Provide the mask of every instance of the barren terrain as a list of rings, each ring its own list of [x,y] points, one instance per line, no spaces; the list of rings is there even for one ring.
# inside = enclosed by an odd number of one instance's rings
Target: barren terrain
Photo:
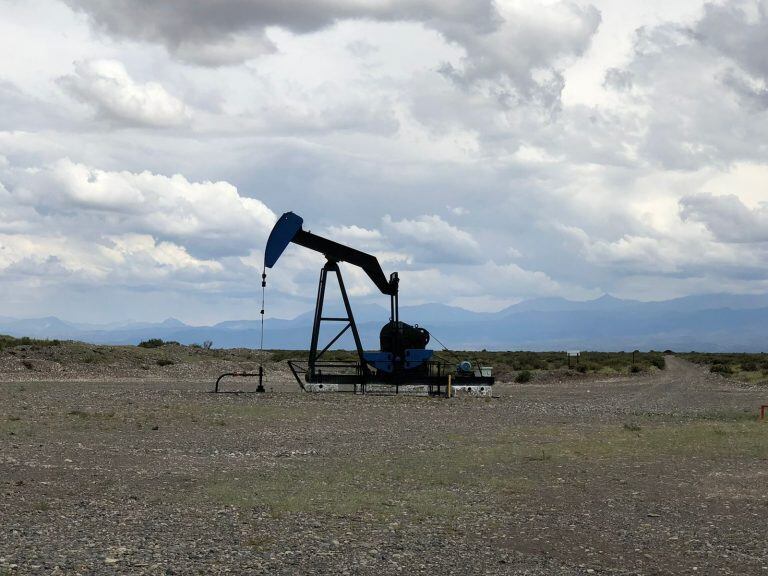
[[[93,359],[83,372],[52,360],[3,358],[0,403],[0,574],[694,574],[768,574],[768,425],[755,421],[759,406],[768,402],[768,389],[731,382],[683,360],[667,357],[667,369],[643,375],[536,380],[528,384],[498,384],[495,400],[302,394],[281,365],[268,365],[267,394],[209,394],[216,371],[254,365],[254,357],[222,357],[219,363],[203,368],[192,361],[165,366],[143,364],[110,372]],[[229,389],[254,386],[243,379],[228,384]]]

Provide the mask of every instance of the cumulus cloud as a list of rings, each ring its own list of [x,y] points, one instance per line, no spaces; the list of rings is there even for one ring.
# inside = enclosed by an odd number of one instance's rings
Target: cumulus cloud
[[[682,219],[702,223],[719,241],[737,243],[768,242],[768,207],[765,203],[753,209],[748,208],[735,194],[729,194],[717,196],[710,194],[697,194],[684,197],[680,202]]]
[[[707,165],[717,164],[723,166],[737,160],[765,158],[768,148],[765,139],[760,137],[768,128],[768,92],[766,86],[768,67],[764,54],[768,53],[768,11],[764,0],[740,0],[726,3],[706,3],[702,17],[690,24],[667,23],[638,29],[632,58],[625,66],[608,69],[605,86],[622,94],[623,116],[634,115],[644,129],[628,132],[624,140],[643,158],[670,169],[695,170]]]
[[[48,281],[86,286],[107,283],[124,286],[141,286],[164,283],[195,284],[211,280],[212,276],[223,272],[219,262],[194,258],[181,246],[168,242],[158,242],[150,236],[133,234],[115,235],[95,244],[72,235],[54,235],[0,234],[0,269],[8,280],[29,280],[34,286],[44,277]]]
[[[448,63],[443,68],[446,75],[464,84],[480,80],[507,80],[502,99],[529,98],[534,96],[550,102],[558,99],[562,88],[561,59],[580,55],[585,51],[601,20],[599,12],[592,6],[582,7],[567,1],[553,2],[542,6],[540,2],[522,1],[499,3],[489,0],[473,2],[426,0],[393,0],[385,2],[370,2],[363,0],[301,0],[287,4],[279,0],[257,1],[228,0],[215,3],[193,0],[182,3],[166,3],[147,0],[66,0],[71,7],[85,12],[96,26],[112,35],[160,43],[179,58],[205,65],[234,64],[275,50],[268,33],[270,25],[300,34],[314,32],[344,20],[370,20],[384,22],[417,22],[442,34],[447,40],[463,47],[466,56],[459,70]]]
[[[245,255],[265,238],[276,219],[276,215],[259,200],[241,196],[236,188],[227,182],[191,182],[181,175],[165,176],[148,172],[136,173],[125,171],[115,172],[96,169],[65,158],[36,171],[17,170],[9,172],[9,203],[27,207],[55,222],[69,233],[99,235],[106,229],[113,232],[148,234],[155,238],[180,243],[195,254],[206,256],[230,256]]]
[[[408,20],[469,22],[479,31],[493,26],[498,15],[491,0],[472,2],[425,0],[396,0],[385,2],[370,2],[363,0],[299,0],[287,4],[278,0],[227,0],[213,4],[204,0],[189,0],[181,4],[158,3],[151,0],[66,0],[69,5],[87,14],[98,27],[113,35],[161,43],[173,52],[201,64],[223,64],[235,62],[240,58],[257,56],[272,47],[264,32],[269,26],[277,26],[299,33],[314,32],[344,19],[368,19],[390,21]],[[247,36],[259,38],[256,50],[246,54],[230,49]],[[217,45],[230,48],[220,51],[220,58],[211,57],[210,45]]]
[[[437,215],[424,215],[414,219],[394,220],[387,214],[383,219],[383,223],[388,232],[394,236],[393,241],[404,249],[415,254],[416,261],[422,263],[471,263],[476,264],[481,257],[480,246],[474,237],[469,233],[450,224]]]
[[[768,2],[764,0],[732,0],[724,3],[709,2],[705,4],[703,16],[694,28],[694,33],[698,41],[705,45],[711,46],[740,65],[746,71],[768,81],[768,59],[765,55],[768,47]]]
[[[329,237],[339,242],[348,244],[353,247],[361,249],[369,249],[381,248],[383,237],[380,231],[375,229],[368,229],[354,225],[349,226],[330,226],[327,230]]]
[[[130,76],[122,63],[115,60],[90,60],[75,63],[75,73],[61,78],[60,83],[73,95],[94,108],[100,117],[112,123],[120,124],[139,125],[164,128],[182,125],[188,122],[192,115],[190,110],[183,102],[166,91],[163,86],[155,82],[137,83]]]
[[[496,4],[497,14],[494,25],[485,33],[478,34],[477,27],[456,22],[435,27],[448,38],[460,44],[467,50],[462,69],[458,70],[450,65],[443,66],[443,72],[461,84],[469,85],[481,80],[506,80],[510,82],[496,89],[496,98],[509,107],[533,97],[549,108],[558,104],[564,81],[561,73],[562,59],[577,57],[588,48],[601,20],[600,12],[592,6],[582,7],[570,2],[556,2],[551,4],[512,2]]]
[[[653,18],[612,1],[595,0],[607,17],[583,1],[328,0],[288,2],[245,0],[154,2],[147,0],[67,0],[54,17],[41,11],[37,36],[13,35],[15,14],[28,24],[29,3],[11,3],[0,24],[0,44],[21,55],[0,65],[0,225],[3,276],[41,285],[134,286],[128,300],[139,302],[145,286],[182,286],[192,294],[185,307],[218,310],[224,300],[234,303],[226,317],[239,317],[257,289],[263,242],[278,210],[297,210],[324,235],[378,255],[386,272],[401,271],[405,303],[425,299],[486,309],[541,294],[589,297],[605,291],[656,299],[721,285],[742,291],[764,286],[767,261],[765,195],[768,119],[766,2],[754,0],[709,3],[677,22],[680,11],[660,2]],[[322,256],[293,246],[270,277],[272,305],[298,313],[311,307]],[[379,298],[366,276],[350,270],[347,284],[361,300]],[[46,42],[53,59],[38,69],[31,55]],[[751,168],[734,181],[737,165]],[[613,54],[614,47],[626,43],[627,53]]]

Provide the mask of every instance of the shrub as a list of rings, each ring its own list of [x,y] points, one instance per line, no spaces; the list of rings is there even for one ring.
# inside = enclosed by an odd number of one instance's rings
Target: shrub
[[[665,367],[665,358],[662,356],[656,355],[651,358],[650,361],[651,364],[656,367],[663,370]]]
[[[580,373],[584,374],[585,373],[588,371],[588,367],[584,364],[578,364],[580,365],[576,366],[576,370]]]
[[[726,364],[717,363],[710,366],[710,372],[719,374],[724,375],[730,375],[734,373],[730,365]]]
[[[517,383],[524,383],[529,382],[532,378],[532,373],[528,370],[523,370],[517,374],[514,380]]]
[[[164,341],[159,338],[154,338],[144,341],[140,342],[137,347],[148,348],[158,348],[164,345]]]
[[[633,373],[637,373],[641,372],[641,368],[640,367],[636,365],[632,365],[630,368],[630,372]]]
[[[25,336],[20,338],[4,335],[0,335],[0,350],[11,348],[18,346],[25,346],[29,345],[38,346],[57,346],[62,343],[58,340],[48,340],[34,339]]]
[[[740,367],[742,371],[757,371],[760,369],[759,365],[755,362],[747,361],[749,362],[745,362],[741,363]]]
[[[156,361],[157,365],[162,367],[175,364],[174,363],[174,361],[166,358],[161,358]]]

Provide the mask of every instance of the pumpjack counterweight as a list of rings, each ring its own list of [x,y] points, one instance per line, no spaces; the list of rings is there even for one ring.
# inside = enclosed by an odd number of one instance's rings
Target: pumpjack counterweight
[[[298,361],[289,361],[289,365],[301,388],[305,390],[329,390],[359,392],[378,390],[399,392],[403,387],[424,386],[430,394],[441,394],[452,385],[453,389],[488,395],[494,380],[489,368],[467,369],[467,361],[457,366],[437,360],[433,350],[426,349],[431,337],[427,329],[401,322],[399,316],[399,277],[396,271],[387,278],[375,256],[366,253],[303,230],[303,219],[292,212],[287,212],[280,217],[271,232],[265,250],[264,268],[273,268],[289,244],[293,243],[323,254],[327,260],[320,272],[308,361],[304,365]],[[341,261],[361,268],[382,293],[390,297],[390,318],[380,331],[380,351],[365,351],[363,347],[339,266]],[[352,362],[324,361],[323,356],[347,331],[351,332],[355,345],[358,359]],[[323,316],[328,277],[336,277],[346,316],[333,317]],[[321,348],[320,339],[321,328],[324,323],[334,323],[342,326],[334,337]]]

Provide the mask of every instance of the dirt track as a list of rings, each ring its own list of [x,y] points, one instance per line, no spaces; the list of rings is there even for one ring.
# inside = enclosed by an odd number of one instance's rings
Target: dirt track
[[[768,426],[754,421],[759,403],[768,403],[768,391],[737,386],[679,359],[668,358],[668,370],[648,376],[559,383],[498,386],[499,400],[302,395],[285,375],[272,372],[266,395],[208,395],[212,382],[176,382],[0,383],[0,516],[0,573],[195,574],[199,573],[320,574],[768,574],[768,466]]]

